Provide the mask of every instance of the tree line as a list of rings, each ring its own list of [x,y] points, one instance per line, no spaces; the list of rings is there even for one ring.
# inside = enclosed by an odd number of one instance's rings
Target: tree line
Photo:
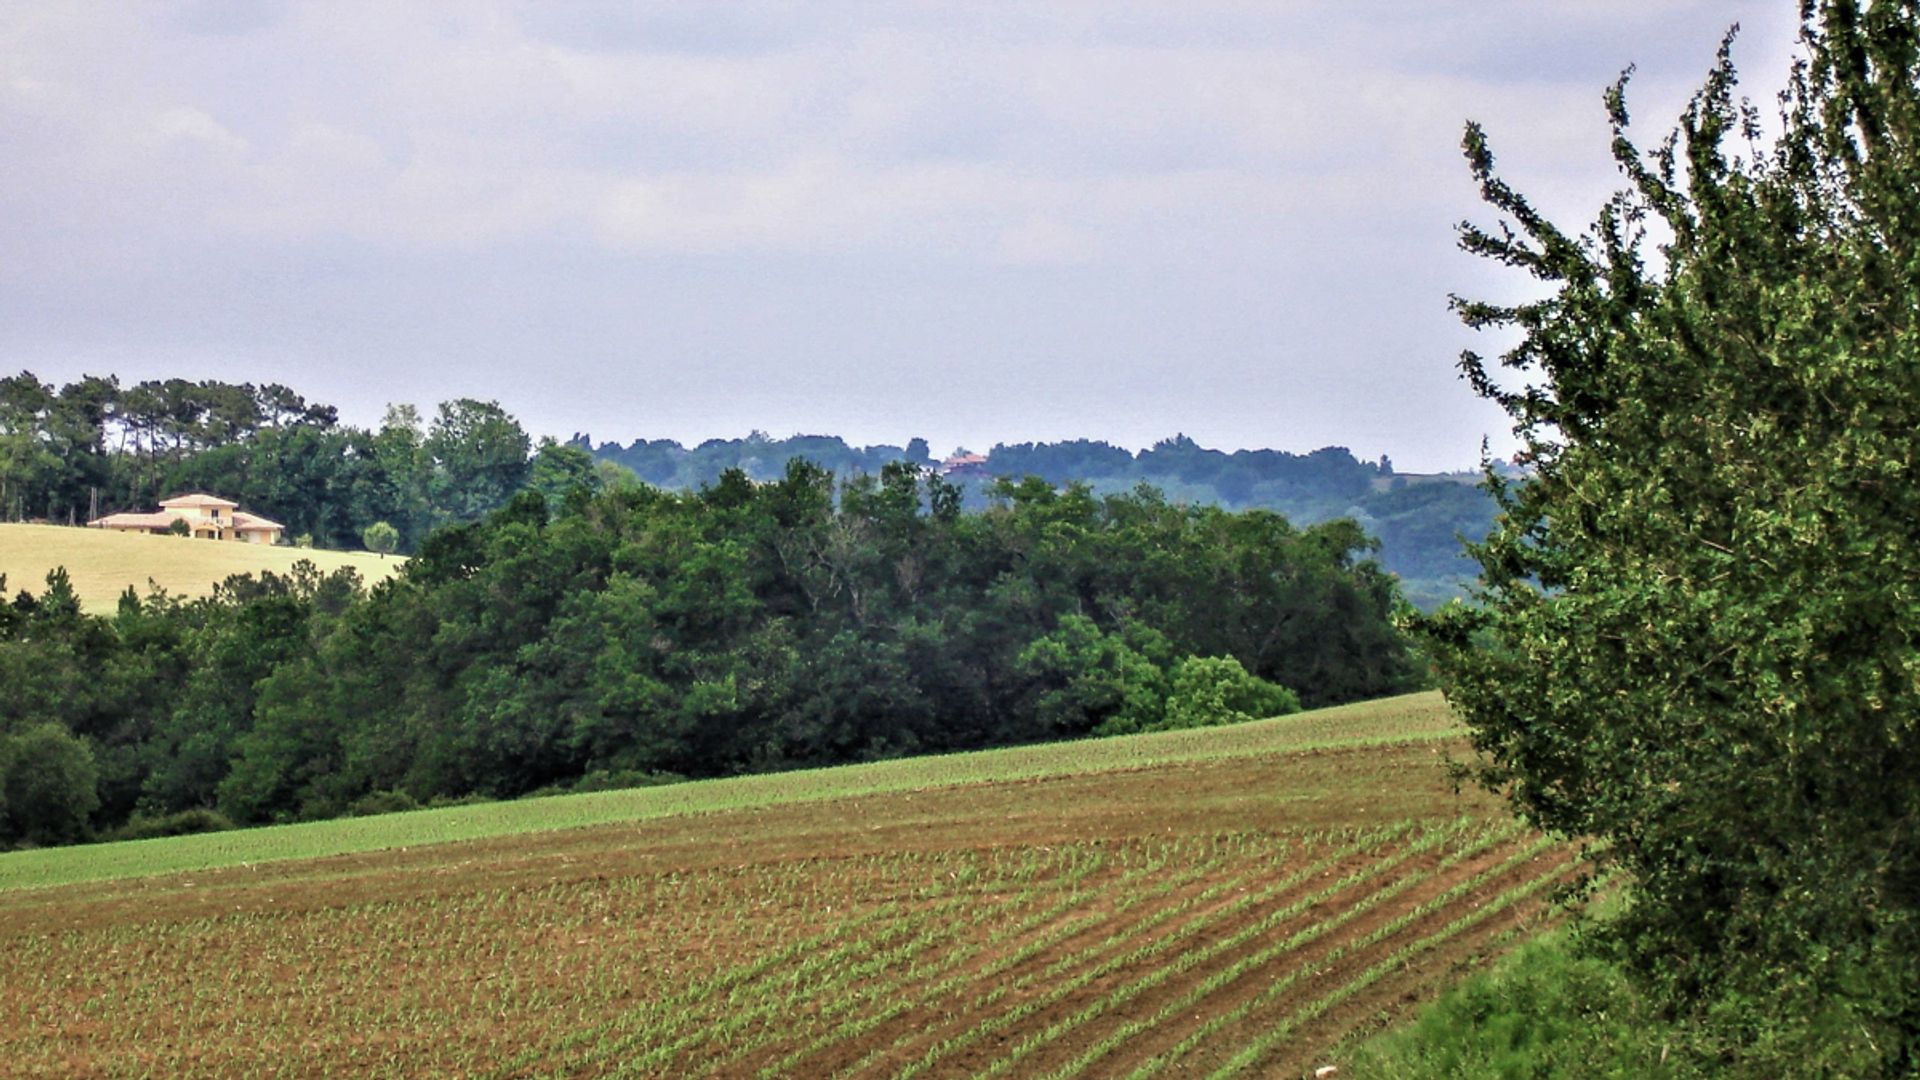
[[[409,551],[434,527],[484,516],[530,484],[555,495],[595,480],[593,460],[583,452],[545,441],[536,447],[518,422],[496,403],[463,398],[442,403],[429,421],[410,405],[391,406],[377,430],[341,424],[336,407],[310,402],[287,386],[164,379],[123,386],[116,376],[88,376],[59,387],[23,372],[0,380],[0,518],[76,523],[121,510],[151,510],[159,499],[190,489],[216,492],[287,526],[287,533],[322,547],[357,548],[366,529],[382,521],[397,532],[396,548]]]
[[[288,386],[171,378],[124,385],[115,376],[87,376],[59,387],[25,371],[0,381],[0,519],[77,523],[120,510],[149,510],[160,498],[194,489],[216,492],[287,526],[287,537],[334,549],[370,546],[368,529],[394,550],[410,552],[437,526],[477,519],[529,485],[556,503],[573,486],[600,487],[631,475],[657,487],[688,492],[713,485],[730,469],[762,482],[778,481],[791,460],[800,459],[844,478],[901,463],[928,469],[937,464],[925,439],[860,447],[826,434],[710,439],[690,448],[667,438],[595,445],[589,436],[535,441],[499,403],[463,398],[442,403],[429,419],[411,405],[392,405],[375,429],[342,424],[335,407],[309,401]],[[1476,571],[1458,542],[1484,537],[1496,510],[1476,483],[1414,482],[1395,474],[1390,461],[1362,462],[1343,446],[1299,454],[1265,449],[1222,452],[1180,435],[1136,453],[1100,440],[996,444],[979,475],[953,477],[966,509],[984,508],[996,480],[1037,476],[1058,485],[1084,481],[1097,493],[1121,493],[1146,482],[1176,501],[1278,512],[1301,524],[1351,517],[1382,543],[1376,557],[1422,608],[1461,593]]]
[[[996,480],[1037,476],[1056,485],[1085,482],[1097,493],[1123,493],[1144,482],[1176,501],[1238,509],[1269,509],[1303,524],[1350,517],[1382,542],[1377,556],[1384,569],[1401,576],[1406,593],[1425,608],[1462,593],[1478,570],[1462,549],[1461,540],[1478,541],[1490,530],[1497,507],[1473,476],[1441,478],[1398,476],[1388,458],[1362,462],[1347,447],[1331,446],[1301,454],[1269,449],[1225,451],[1204,447],[1186,435],[1175,435],[1137,452],[1094,439],[994,444],[977,475],[953,477],[969,509],[985,505]],[[835,436],[799,435],[781,440],[757,431],[743,439],[711,439],[690,448],[670,439],[638,439],[625,446],[577,435],[566,444],[627,468],[649,484],[679,490],[693,490],[714,482],[726,469],[740,469],[755,480],[777,480],[789,459],[801,458],[842,476],[876,472],[890,462],[934,466],[926,439],[914,438],[905,445],[854,446]]]
[[[0,609],[0,682],[18,690],[0,703],[0,759],[9,839],[45,843],[219,815],[238,823],[319,818],[373,807],[747,772],[1238,720],[1401,691],[1419,685],[1422,670],[1391,620],[1399,599],[1392,579],[1367,557],[1371,541],[1349,520],[1297,528],[1275,513],[1177,505],[1150,491],[1100,497],[1083,485],[1001,481],[983,510],[964,510],[957,486],[903,463],[845,479],[797,459],[771,484],[732,470],[696,493],[669,492],[636,482],[576,486],[558,500],[526,488],[489,516],[432,531],[399,577],[366,591],[349,571],[232,578],[205,600],[128,592],[112,616],[83,614],[62,574]]]

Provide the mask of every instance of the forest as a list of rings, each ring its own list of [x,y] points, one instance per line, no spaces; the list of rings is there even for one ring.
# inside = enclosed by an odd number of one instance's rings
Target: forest
[[[41,844],[243,823],[309,819],[455,799],[618,786],[1038,741],[1230,722],[1401,691],[1422,684],[1422,668],[1392,621],[1401,600],[1351,520],[1298,528],[1274,513],[1177,505],[1149,491],[1099,497],[1084,485],[999,481],[985,509],[964,510],[957,486],[903,463],[845,479],[795,459],[776,483],[756,483],[738,470],[691,494],[630,482],[599,491],[582,482],[556,501],[530,486],[486,517],[430,532],[400,578],[365,591],[350,571],[232,578],[207,599],[126,593],[113,616],[85,615],[59,572],[0,611],[0,768],[5,774],[7,840]]]
[[[578,434],[565,442],[533,438],[499,403],[463,398],[441,403],[429,418],[411,405],[390,406],[377,429],[341,423],[336,407],[310,401],[286,385],[164,379],[124,385],[115,376],[89,376],[58,387],[27,371],[0,380],[0,519],[79,524],[108,512],[149,509],[159,499],[188,490],[214,491],[287,526],[287,535],[324,548],[361,548],[369,526],[393,527],[395,550],[411,554],[433,528],[476,519],[528,487],[546,494],[552,507],[575,486],[597,490],[635,479],[663,489],[690,492],[713,485],[730,469],[759,482],[777,481],[796,458],[844,478],[878,474],[887,464],[938,465],[925,439],[857,447],[836,436],[806,435],[709,439],[691,448],[669,439],[636,439],[624,446]],[[1037,476],[1058,486],[1083,481],[1097,494],[1123,494],[1147,483],[1175,502],[1274,511],[1303,526],[1348,517],[1381,543],[1375,557],[1416,605],[1426,609],[1463,592],[1478,571],[1460,545],[1488,534],[1496,508],[1474,472],[1420,477],[1399,476],[1386,456],[1366,463],[1342,446],[1300,454],[1268,449],[1223,452],[1180,435],[1137,452],[1092,439],[994,445],[977,474],[950,476],[966,509],[985,508],[997,480]]]
[[[1397,474],[1389,458],[1362,462],[1346,447],[1330,446],[1302,454],[1270,449],[1225,451],[1204,447],[1185,435],[1175,435],[1137,452],[1094,439],[993,444],[975,475],[953,475],[968,508],[985,505],[995,480],[1035,476],[1055,484],[1086,483],[1097,493],[1124,493],[1146,483],[1174,501],[1236,509],[1267,509],[1303,525],[1349,517],[1380,542],[1378,562],[1398,577],[1408,598],[1424,609],[1461,594],[1478,571],[1462,549],[1461,540],[1479,541],[1492,527],[1496,506],[1480,485],[1481,471],[1412,477]],[[566,444],[627,468],[649,484],[688,491],[713,482],[725,469],[736,468],[757,480],[777,479],[788,460],[799,457],[841,475],[870,472],[896,460],[927,467],[936,464],[924,439],[913,439],[905,446],[853,446],[833,436],[796,436],[782,440],[757,431],[742,439],[712,439],[690,448],[668,439],[595,444],[589,436],[577,435]],[[1507,463],[1493,463],[1497,471],[1517,475]]]

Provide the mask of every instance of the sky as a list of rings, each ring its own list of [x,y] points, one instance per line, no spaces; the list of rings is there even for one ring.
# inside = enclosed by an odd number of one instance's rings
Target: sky
[[[284,383],[370,427],[390,403],[496,399],[535,434],[611,441],[836,433],[859,445],[927,437],[936,451],[1085,436],[1137,448],[1179,432],[1222,449],[1343,446],[1411,472],[1463,468],[1513,447],[1504,418],[1457,378],[1460,349],[1499,350],[1457,324],[1448,295],[1514,299],[1526,283],[1456,250],[1460,221],[1491,223],[1459,156],[1463,122],[1483,122],[1506,177],[1568,228],[1588,220],[1620,180],[1609,159],[1601,92],[1631,63],[1634,128],[1647,143],[1668,131],[1732,23],[1749,94],[1769,102],[1793,52],[1796,1],[1592,0],[1021,0],[938,3],[786,2],[106,2],[0,0],[0,367],[59,383],[85,374]]]

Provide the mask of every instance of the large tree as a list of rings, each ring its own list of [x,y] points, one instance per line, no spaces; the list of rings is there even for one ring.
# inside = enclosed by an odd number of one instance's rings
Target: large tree
[[[1481,607],[1449,611],[1428,625],[1446,691],[1488,756],[1484,774],[1538,824],[1598,841],[1598,857],[1625,870],[1627,910],[1602,934],[1715,1054],[1791,1060],[1795,1071],[1910,1075],[1920,1068],[1920,564],[1920,85],[1920,7],[1911,0],[1807,0],[1802,47],[1774,126],[1736,96],[1730,41],[1673,135],[1647,151],[1628,139],[1625,78],[1606,98],[1626,186],[1583,233],[1557,228],[1499,176],[1482,130],[1468,126],[1466,155],[1501,225],[1463,228],[1464,246],[1544,282],[1545,297],[1515,306],[1456,300],[1467,324],[1518,332],[1498,366],[1470,352],[1462,365],[1474,387],[1510,412],[1533,475],[1499,490],[1503,520],[1476,554],[1485,571]]]

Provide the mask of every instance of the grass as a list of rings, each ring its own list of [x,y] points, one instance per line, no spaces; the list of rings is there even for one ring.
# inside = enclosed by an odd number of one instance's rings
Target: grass
[[[110,614],[129,585],[144,596],[151,581],[173,594],[191,597],[210,595],[215,584],[236,573],[288,572],[296,561],[307,559],[325,573],[343,567],[354,567],[368,584],[396,574],[406,559],[365,552],[343,552],[112,532],[98,529],[34,524],[0,524],[0,574],[4,574],[9,595],[23,589],[39,593],[50,570],[64,565],[85,611]]]
[[[0,856],[0,1057],[9,1075],[837,1077],[1303,1075],[1427,998],[1465,966],[1530,939],[1551,916],[1545,897],[1576,868],[1572,852],[1518,825],[1490,795],[1455,791],[1446,761],[1467,747],[1438,695],[1422,694],[1243,725],[217,834]]]
[[[860,796],[932,791],[947,787],[1086,776],[1182,763],[1200,763],[1344,748],[1435,742],[1458,737],[1459,730],[1437,693],[1427,692],[1233,726],[1013,748],[616,791],[521,800],[214,833],[0,854],[0,891],[311,858],[740,809],[765,808]]]

